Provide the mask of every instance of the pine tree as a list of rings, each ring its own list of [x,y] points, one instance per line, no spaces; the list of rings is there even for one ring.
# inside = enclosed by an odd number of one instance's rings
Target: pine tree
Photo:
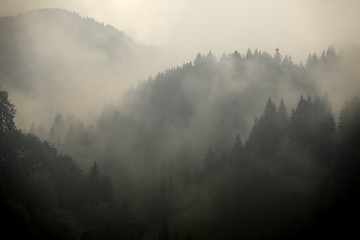
[[[262,116],[257,120],[256,119],[245,148],[246,152],[250,152],[257,155],[270,156],[278,152],[279,148],[287,139],[288,134],[289,130],[289,122],[287,112],[284,101],[281,100],[279,108],[277,112],[275,103],[269,98],[266,105]]]
[[[275,49],[275,53],[274,56],[275,60],[277,63],[281,63],[282,57],[280,53],[280,51],[278,47]]]
[[[13,103],[12,105],[8,99],[8,93],[5,91],[0,90],[0,134],[2,135],[7,133],[16,129],[14,121],[15,113],[16,113]]]
[[[282,99],[279,106],[278,111],[279,120],[283,122],[287,122],[288,121],[288,117],[287,110],[284,103],[283,99]]]
[[[238,162],[243,152],[243,145],[239,134],[237,134],[235,140],[235,141],[231,150],[231,159],[233,163],[234,163]]]
[[[233,151],[238,152],[236,153],[241,153],[243,149],[242,140],[241,142],[240,136],[241,135],[237,134],[233,147]]]
[[[279,106],[277,113],[277,122],[276,127],[279,134],[279,138],[278,141],[280,142],[286,140],[288,140],[289,124],[289,119],[286,107],[285,106],[283,99],[282,99]]]
[[[253,56],[253,54],[250,48],[249,47],[246,53],[245,58],[246,60],[250,60]]]
[[[359,114],[360,101],[358,98],[354,98],[351,102],[347,102],[343,108],[342,108],[339,119],[338,128],[339,132],[342,134],[349,134],[349,128],[350,130],[355,123],[356,125],[356,121]]]
[[[274,103],[269,96],[267,103],[266,107],[265,107],[263,116],[266,120],[266,118],[271,118],[275,116],[276,114],[276,107]]]
[[[330,166],[334,153],[335,122],[331,110],[330,104],[326,96],[322,98],[317,98],[313,101],[310,96],[306,100],[301,96],[296,109],[293,112],[291,118],[291,136],[293,141],[302,152],[309,154],[309,156],[315,158],[322,166]]]
[[[91,168],[90,173],[90,178],[92,179],[96,179],[100,177],[100,171],[99,169],[96,161],[95,160]]]
[[[59,148],[64,140],[65,140],[65,137],[64,137],[66,133],[65,130],[65,122],[63,118],[62,114],[58,113],[55,118],[53,123],[50,129],[49,136],[48,138],[50,142]]]
[[[278,134],[279,134],[277,130],[277,116],[276,107],[273,101],[269,98],[265,107],[263,115],[260,119],[259,121],[257,133],[257,141],[259,145],[259,153],[267,155],[276,151],[276,146],[278,142]]]

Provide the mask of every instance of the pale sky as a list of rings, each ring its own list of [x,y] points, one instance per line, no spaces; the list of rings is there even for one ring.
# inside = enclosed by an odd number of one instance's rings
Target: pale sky
[[[198,52],[205,53],[211,51],[220,57],[221,53],[229,53],[237,50],[243,53],[249,48],[253,49],[257,48],[272,53],[277,46],[283,54],[290,54],[296,62],[304,60],[309,52],[319,52],[332,44],[338,50],[347,44],[360,44],[360,0],[354,0],[150,0],[26,0],[0,0],[0,15],[15,15],[21,12],[40,8],[57,7],[77,12],[83,16],[93,17],[97,21],[112,25],[124,32],[138,42],[169,48],[186,53],[189,57],[188,61],[192,60]]]

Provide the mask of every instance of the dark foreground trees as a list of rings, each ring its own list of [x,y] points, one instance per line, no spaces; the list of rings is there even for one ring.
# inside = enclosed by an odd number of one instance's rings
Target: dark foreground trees
[[[360,198],[359,186],[360,182],[360,101],[356,98],[346,104],[342,111],[337,129],[327,97],[315,98],[301,96],[297,105],[288,118],[283,100],[278,109],[273,101],[269,99],[261,116],[256,120],[249,137],[244,146],[243,153],[238,155],[236,161],[229,162],[220,154],[212,153],[219,156],[212,161],[223,164],[214,172],[205,172],[201,181],[197,183],[203,188],[210,188],[210,192],[215,193],[210,211],[215,215],[212,222],[211,234],[201,239],[306,239],[335,237],[340,238],[358,237],[356,216],[360,214],[359,202]],[[237,136],[235,142],[239,142]]]
[[[142,239],[143,229],[125,210],[116,206],[113,201],[111,180],[108,176],[101,174],[95,162],[90,173],[84,173],[70,157],[58,154],[55,148],[51,146],[46,142],[42,142],[35,136],[28,134],[24,134],[17,130],[13,120],[15,111],[8,99],[6,91],[0,91],[1,130],[0,139],[0,213],[1,223],[0,227],[2,236],[17,239]]]
[[[2,134],[2,135],[15,129],[14,119],[15,115],[15,110],[14,106],[10,102],[8,98],[8,93],[5,91],[1,91],[0,89],[0,134]]]
[[[12,236],[32,239],[142,239],[144,233],[148,239],[304,239],[359,236],[356,217],[360,215],[360,192],[358,187],[360,182],[360,101],[356,98],[345,105],[337,126],[327,97],[314,98],[301,96],[295,108],[289,114],[283,100],[278,105],[269,98],[262,114],[255,122],[249,137],[243,144],[240,135],[234,133],[234,142],[226,149],[221,149],[212,142],[196,165],[190,163],[197,160],[185,144],[177,157],[158,166],[148,158],[138,163],[136,170],[155,178],[153,186],[132,176],[121,178],[123,186],[136,193],[129,196],[121,207],[117,204],[119,198],[114,199],[111,177],[105,174],[96,160],[85,174],[70,157],[59,155],[53,147],[31,135],[25,135],[13,128],[0,136],[0,180],[2,231]],[[140,220],[144,222],[144,227],[136,222],[129,212],[128,202]],[[144,186],[141,190],[133,187],[132,181],[139,181]],[[110,151],[103,156],[115,158]],[[147,166],[146,170],[142,169],[142,164]]]
[[[360,183],[360,137],[360,101],[356,98],[344,107],[337,128],[327,97],[305,98],[301,96],[294,110],[288,115],[284,101],[280,102],[279,107],[269,98],[266,104],[263,114],[256,120],[248,140],[242,145],[240,137],[236,135],[234,144],[228,148],[231,150],[215,151],[216,146],[212,146],[205,152],[200,170],[193,171],[190,180],[184,181],[181,172],[171,171],[174,182],[172,195],[164,198],[163,210],[168,221],[166,232],[179,232],[184,235],[186,229],[191,229],[196,239],[305,239],[358,236],[356,216],[360,214],[358,203],[360,199],[360,192],[358,187]],[[159,228],[160,236],[164,236],[164,228]]]
[[[134,193],[128,197],[137,216],[144,222],[144,228],[123,215],[121,210],[113,211],[116,202],[112,196],[111,180],[99,168],[98,162],[94,162],[88,174],[78,174],[76,169],[66,157],[62,157],[63,168],[68,165],[66,173],[57,179],[68,179],[55,185],[46,184],[51,173],[36,175],[36,180],[44,182],[45,191],[52,193],[52,185],[56,194],[45,194],[49,198],[55,195],[61,209],[70,209],[70,215],[75,224],[70,224],[85,239],[94,239],[119,235],[134,239],[141,238],[143,231],[148,239],[207,239],[306,239],[336,236],[340,238],[344,236],[356,235],[357,221],[352,220],[360,214],[358,203],[360,194],[358,188],[360,181],[360,144],[360,102],[357,98],[349,102],[343,109],[337,126],[327,97],[300,97],[292,112],[288,112],[284,100],[277,104],[270,98],[266,101],[263,113],[255,121],[248,139],[243,142],[239,134],[234,133],[234,142],[226,149],[222,149],[216,144],[204,142],[204,156],[198,160],[189,146],[185,143],[178,155],[159,166],[153,159],[150,150],[147,158],[143,158],[138,153],[145,150],[151,136],[141,140],[130,157],[137,164],[134,172],[125,173],[124,169],[129,169],[130,163],[121,162],[121,155],[116,155],[119,141],[107,141],[107,151],[99,154],[105,156],[114,165],[116,157],[120,158],[118,171],[129,175],[117,186],[125,186],[129,192]],[[100,129],[107,132],[109,137],[125,137],[119,133],[133,130],[139,127],[118,112],[111,120],[116,129],[103,124]],[[87,141],[78,141],[73,147],[78,146],[91,151],[97,135],[90,135]],[[150,176],[151,183],[140,180],[140,176]],[[8,202],[18,209],[24,209],[16,202]],[[71,209],[80,209],[79,214],[72,215]],[[96,130],[82,128],[85,134]],[[143,185],[142,189],[137,188],[135,182]]]

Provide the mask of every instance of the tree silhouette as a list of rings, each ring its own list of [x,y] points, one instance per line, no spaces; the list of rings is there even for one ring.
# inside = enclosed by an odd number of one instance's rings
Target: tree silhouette
[[[262,116],[258,119],[256,119],[248,140],[246,144],[247,145],[246,150],[259,155],[265,155],[274,154],[277,150],[277,148],[281,140],[281,134],[279,131],[280,125],[279,127],[278,114],[274,102],[269,97]]]
[[[13,104],[11,104],[8,98],[8,93],[5,91],[0,90],[0,134],[2,135],[16,129],[14,121],[15,114],[16,112]]]
[[[243,145],[239,134],[237,134],[233,145],[230,154],[231,160],[231,164],[238,164],[241,157],[242,157],[243,153]],[[222,162],[226,161],[227,156],[227,152],[226,151],[222,153],[222,158],[226,158],[222,160]]]
[[[324,166],[328,166],[332,163],[334,155],[335,120],[331,112],[331,108],[328,100],[326,96],[322,98],[317,98],[313,101],[309,96],[305,101],[305,97],[301,96],[296,108],[293,112],[291,118],[291,132],[293,140],[301,150],[308,153],[312,157],[316,158],[318,162]]]
[[[91,179],[98,179],[100,176],[100,171],[98,167],[98,165],[96,161],[95,160],[91,168],[90,173],[89,175]]]
[[[275,50],[275,52],[274,57],[276,62],[281,63],[282,57],[280,53],[280,49],[277,47]]]

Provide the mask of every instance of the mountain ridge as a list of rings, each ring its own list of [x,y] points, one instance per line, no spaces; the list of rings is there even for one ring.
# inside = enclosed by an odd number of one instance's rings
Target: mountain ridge
[[[78,114],[78,110],[82,109],[82,118],[87,118],[90,112],[100,110],[104,104],[119,99],[118,92],[123,92],[137,83],[140,79],[144,79],[154,72],[159,71],[172,62],[168,58],[169,53],[158,47],[139,44],[114,27],[100,23],[92,18],[83,17],[76,13],[61,9],[43,9],[22,13],[12,17],[0,17],[0,82],[5,89],[9,90],[12,99],[19,109],[16,121],[22,128],[27,128],[32,124],[26,120],[32,112],[40,112],[45,116],[35,120],[48,125],[55,114],[69,109],[68,114]],[[70,98],[76,100],[71,102]]]

